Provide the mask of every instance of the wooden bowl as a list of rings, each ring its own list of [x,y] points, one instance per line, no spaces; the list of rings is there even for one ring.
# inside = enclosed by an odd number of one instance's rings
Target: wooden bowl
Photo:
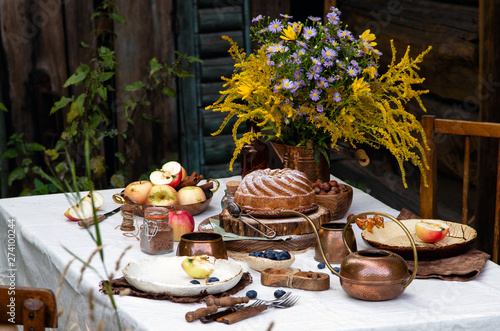
[[[345,185],[348,191],[342,191],[338,193],[334,194],[326,194],[322,195],[316,194],[316,200],[319,205],[324,207],[329,210],[330,214],[331,220],[338,220],[344,218],[352,203],[353,197],[353,190],[351,186]]]

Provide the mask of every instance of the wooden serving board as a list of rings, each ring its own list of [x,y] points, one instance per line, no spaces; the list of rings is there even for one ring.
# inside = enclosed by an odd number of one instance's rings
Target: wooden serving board
[[[313,233],[314,231],[311,225],[305,218],[297,216],[290,216],[292,217],[280,218],[273,218],[269,219],[261,218],[256,218],[261,222],[276,232],[277,236],[300,235]],[[226,209],[224,209],[219,218],[219,224],[226,232],[230,232],[241,236],[260,237],[265,237],[247,225],[237,218],[232,217]],[[329,222],[329,212],[327,208],[321,206],[314,212],[307,215],[314,223],[317,229],[319,229],[321,224]],[[267,232],[264,227],[250,217],[242,216],[245,221],[263,232]]]
[[[312,291],[322,291],[330,288],[330,279],[329,274],[310,271],[306,272],[302,271],[299,269],[295,270],[279,268],[269,268],[261,271],[261,281],[262,285],[274,287],[282,287],[295,288]]]
[[[247,253],[268,249],[294,251],[300,251],[315,247],[316,243],[316,237],[314,233],[308,233],[310,234],[296,235],[292,235],[288,240],[270,240],[248,239],[238,240],[224,241],[227,250],[229,251]],[[199,231],[213,231],[211,226],[210,219],[219,219],[219,215],[216,215],[201,222],[198,227]]]

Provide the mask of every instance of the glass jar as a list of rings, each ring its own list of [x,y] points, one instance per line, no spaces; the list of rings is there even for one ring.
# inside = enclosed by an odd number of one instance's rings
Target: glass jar
[[[226,209],[229,203],[234,201],[234,195],[240,183],[240,181],[229,181],[226,183],[226,187],[225,194],[221,201],[221,205],[222,209]]]
[[[144,212],[144,221],[140,228],[140,247],[142,252],[153,255],[169,253],[173,251],[174,241],[173,234],[173,230],[168,221],[168,217],[169,209],[162,207],[147,207]]]

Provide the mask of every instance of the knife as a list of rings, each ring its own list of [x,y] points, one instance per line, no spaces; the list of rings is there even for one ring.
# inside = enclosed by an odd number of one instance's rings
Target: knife
[[[203,323],[208,323],[213,322],[217,319],[225,316],[240,310],[244,308],[243,306],[239,307],[238,306],[234,306],[225,310],[211,314],[207,316],[200,318],[200,321]]]
[[[248,307],[247,307],[243,309],[229,314],[223,317],[219,317],[216,322],[221,322],[227,324],[232,324],[253,316],[254,316],[266,310],[269,307],[266,305],[258,305],[260,306]]]
[[[97,215],[97,221],[98,223],[115,214],[120,211],[121,207],[119,207],[105,214]],[[85,219],[81,219],[78,223],[79,226],[83,228],[86,228],[92,225],[94,225],[94,218],[93,216]]]

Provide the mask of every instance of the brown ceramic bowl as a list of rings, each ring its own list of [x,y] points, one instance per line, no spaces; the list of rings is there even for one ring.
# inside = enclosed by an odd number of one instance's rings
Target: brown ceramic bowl
[[[227,259],[228,257],[226,247],[221,235],[217,233],[209,232],[193,232],[182,235],[178,245],[176,255],[179,256],[185,256],[208,255],[220,259]]]
[[[348,191],[342,191],[336,194],[326,194],[322,195],[316,194],[316,198],[317,204],[324,207],[329,210],[330,214],[331,220],[338,220],[343,218],[346,214],[350,207],[352,203],[353,197],[353,190],[351,186],[345,185]]]

